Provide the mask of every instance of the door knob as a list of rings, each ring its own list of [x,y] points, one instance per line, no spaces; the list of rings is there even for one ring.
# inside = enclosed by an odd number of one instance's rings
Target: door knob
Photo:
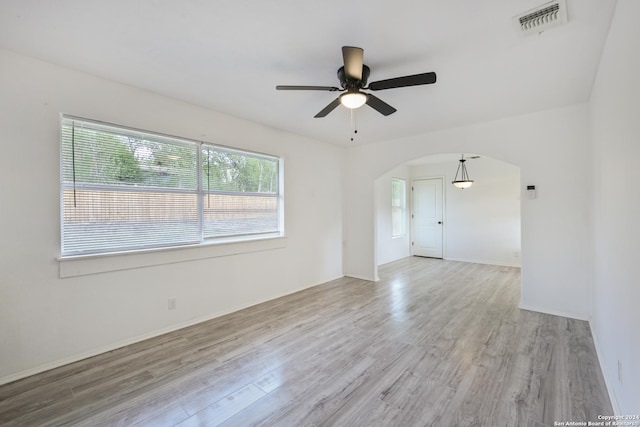
[[[438,221],[438,224],[442,224],[442,221]]]

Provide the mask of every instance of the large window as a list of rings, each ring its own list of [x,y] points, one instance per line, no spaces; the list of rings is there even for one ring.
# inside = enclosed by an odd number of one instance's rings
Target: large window
[[[94,122],[63,115],[61,123],[61,182],[62,256],[105,253],[203,243],[217,239],[239,239],[282,234],[280,179],[281,161],[276,157],[242,151]]]
[[[392,178],[391,216],[392,220],[392,237],[398,237],[406,235],[406,181],[402,179]]]

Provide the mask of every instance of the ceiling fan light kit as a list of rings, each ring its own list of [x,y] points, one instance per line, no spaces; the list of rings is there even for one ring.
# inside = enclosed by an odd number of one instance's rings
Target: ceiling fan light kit
[[[359,92],[347,92],[339,96],[342,105],[350,109],[356,109],[362,107],[367,101],[368,97],[365,93]]]
[[[373,91],[420,85],[432,84],[436,82],[436,74],[431,72],[394,78],[372,82],[367,87],[367,82],[371,69],[363,63],[363,49],[358,47],[342,46],[343,66],[338,69],[337,74],[341,87],[329,86],[300,86],[280,85],[276,86],[276,90],[306,90],[333,91],[347,92],[342,94],[314,116],[318,119],[327,115],[341,104],[350,109],[356,109],[366,104],[380,113],[387,116],[397,111],[396,109],[379,98],[361,90],[368,90]]]

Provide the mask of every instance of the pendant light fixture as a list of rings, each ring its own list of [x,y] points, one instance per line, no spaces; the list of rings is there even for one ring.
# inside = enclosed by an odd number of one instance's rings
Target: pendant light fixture
[[[457,171],[453,182],[451,183],[456,187],[462,189],[468,188],[472,185],[474,181],[469,179],[469,178],[465,163],[465,161],[463,153],[461,159],[459,162]],[[458,178],[460,174],[460,179]]]

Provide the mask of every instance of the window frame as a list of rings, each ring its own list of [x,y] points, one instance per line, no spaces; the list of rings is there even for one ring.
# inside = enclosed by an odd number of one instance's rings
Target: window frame
[[[407,180],[402,178],[391,177],[391,234],[392,238],[396,238],[405,237],[407,234]],[[400,198],[400,205],[395,204],[396,197],[395,192],[395,182],[402,183],[402,194]],[[399,210],[399,216],[402,222],[402,230],[396,230],[394,218],[397,210]]]
[[[242,253],[242,243],[284,237],[284,162],[282,156],[259,152],[176,136],[65,114],[61,114],[59,126],[60,160],[60,252],[59,261],[152,252],[159,252],[173,249],[205,247],[218,244],[241,244],[234,246],[233,253]],[[143,245],[136,247],[114,247],[107,249],[63,251],[65,234],[64,197],[66,191],[88,190],[157,193],[193,194],[196,198],[198,239],[174,243],[167,241],[159,244]],[[71,184],[65,181],[65,154],[63,148],[63,129],[67,121],[74,121],[104,128],[106,132],[113,131],[114,136],[119,130],[124,134],[135,134],[141,137],[147,137],[177,146],[182,145],[188,146],[195,150],[195,189],[162,187],[90,183],[84,184],[75,182]],[[277,228],[273,231],[237,234],[221,236],[205,236],[205,222],[204,201],[208,194],[216,193],[230,195],[270,197],[275,198],[276,220]],[[202,153],[204,148],[210,148],[247,157],[267,159],[276,162],[276,178],[275,193],[263,193],[232,191],[213,191],[203,187],[203,160]],[[217,256],[224,256],[225,251],[208,251]],[[254,249],[248,248],[247,253]]]

